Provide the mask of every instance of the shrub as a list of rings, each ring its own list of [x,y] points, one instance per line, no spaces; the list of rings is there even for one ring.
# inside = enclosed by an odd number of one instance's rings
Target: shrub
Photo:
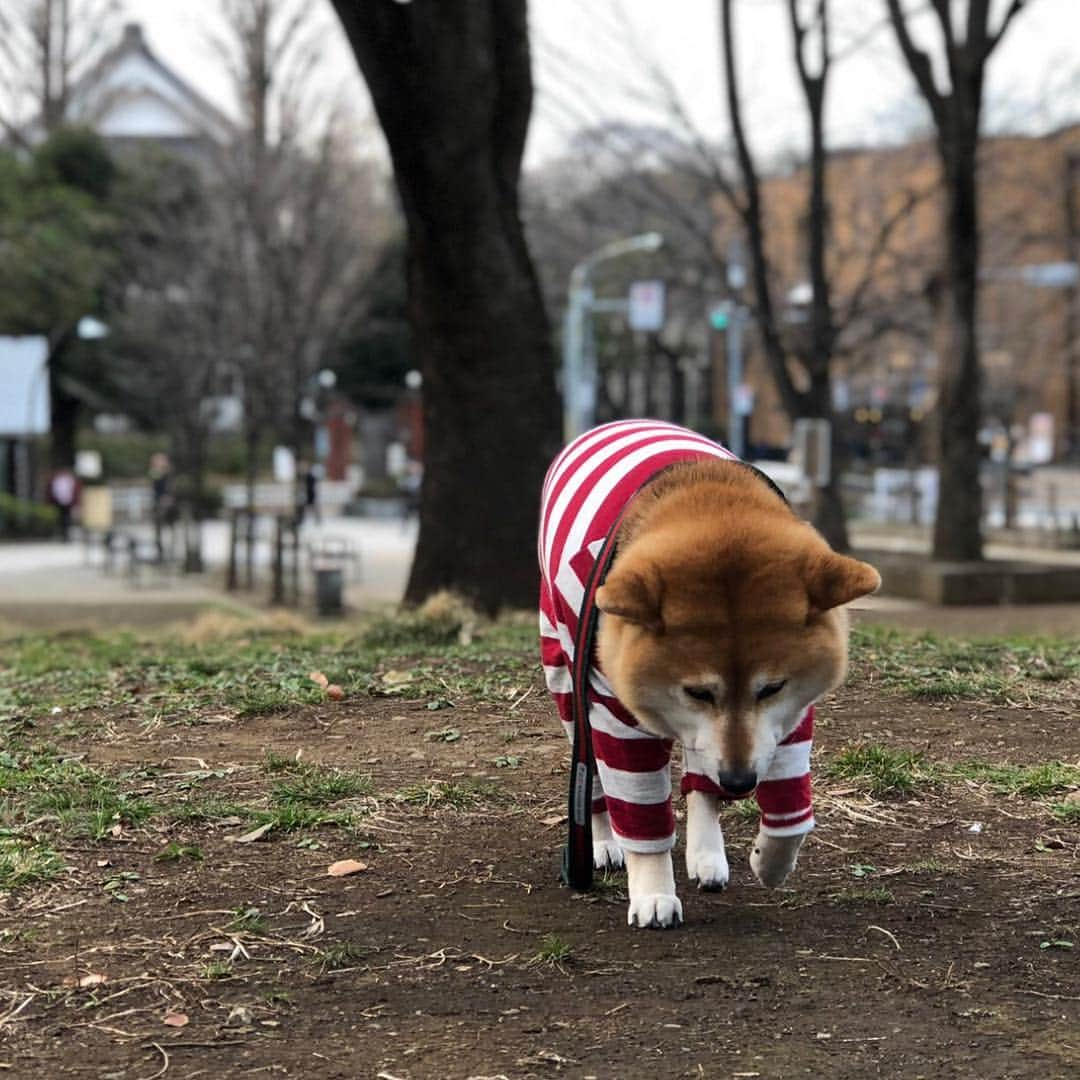
[[[55,507],[15,497],[5,493],[0,493],[0,537],[19,538],[34,538],[47,537],[55,534],[58,522],[58,514]]]

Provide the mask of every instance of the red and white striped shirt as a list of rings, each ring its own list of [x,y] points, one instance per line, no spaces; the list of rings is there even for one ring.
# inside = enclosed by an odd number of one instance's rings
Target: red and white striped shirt
[[[540,610],[541,655],[546,681],[569,737],[573,738],[572,705],[572,664],[578,617],[588,577],[607,533],[627,502],[651,478],[670,464],[711,457],[734,461],[734,454],[696,433],[662,421],[632,420],[609,423],[578,437],[563,450],[549,468],[543,489],[538,553],[541,571]],[[613,693],[594,656],[589,677],[589,716],[599,783],[594,786],[593,812],[608,811],[613,829],[625,850],[644,853],[670,850],[675,839],[670,768],[672,742],[644,730]],[[809,764],[814,716],[810,707],[793,733],[779,745],[767,772],[755,790],[763,831],[774,836],[800,835],[813,827]],[[706,775],[705,764],[694,751],[685,751],[681,791],[701,790],[732,799]]]

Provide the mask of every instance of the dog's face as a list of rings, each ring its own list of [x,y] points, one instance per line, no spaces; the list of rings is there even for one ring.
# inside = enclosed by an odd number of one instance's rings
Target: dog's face
[[[813,529],[794,518],[779,521],[772,517],[766,522],[668,522],[662,530],[635,538],[617,559],[596,600],[603,615],[599,635],[600,663],[617,696],[647,729],[699,751],[717,772],[710,778],[734,793],[750,790],[763,775],[778,743],[794,729],[810,703],[843,680],[847,655],[847,620],[839,606],[877,589],[881,579],[870,565],[833,553]]]

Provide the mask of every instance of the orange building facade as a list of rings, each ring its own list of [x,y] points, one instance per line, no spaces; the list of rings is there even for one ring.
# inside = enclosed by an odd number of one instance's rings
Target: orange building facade
[[[838,335],[834,374],[834,406],[856,453],[885,447],[894,459],[909,462],[928,457],[936,416],[937,336],[942,264],[942,197],[937,160],[931,141],[892,148],[837,152],[828,170],[831,239],[829,260]],[[1080,260],[1080,124],[1039,137],[1011,136],[985,139],[980,166],[983,283],[979,327],[984,376],[982,398],[989,432],[1007,433],[1023,455],[1059,460],[1080,449],[1078,402],[1080,374],[1080,302],[1075,284],[1068,285],[1067,264]],[[774,302],[782,314],[796,385],[806,381],[798,356],[806,293],[806,174],[798,171],[764,181],[768,255],[774,271]],[[754,407],[747,426],[750,446],[779,447],[790,445],[790,426],[752,331],[747,345],[746,380],[754,390]],[[727,408],[722,339],[714,341],[714,417],[722,425]],[[720,214],[717,241],[723,251],[733,230]]]

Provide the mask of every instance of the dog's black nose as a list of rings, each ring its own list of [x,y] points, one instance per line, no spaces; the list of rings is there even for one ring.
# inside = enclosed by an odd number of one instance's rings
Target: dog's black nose
[[[720,786],[733,795],[741,795],[751,791],[757,786],[757,773],[751,769],[736,769],[728,771],[721,771],[718,776]]]

